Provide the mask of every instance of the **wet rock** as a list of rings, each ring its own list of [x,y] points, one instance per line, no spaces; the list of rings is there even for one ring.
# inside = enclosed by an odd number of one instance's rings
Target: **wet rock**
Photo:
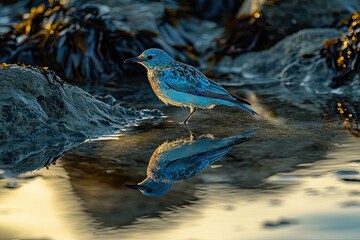
[[[249,51],[266,49],[273,45],[285,37],[305,28],[325,28],[337,26],[339,20],[348,16],[351,6],[346,2],[335,0],[328,1],[316,0],[283,0],[253,1],[247,0],[242,6],[239,11],[238,17],[233,23],[228,25],[219,44],[220,51],[217,53],[221,56],[226,55],[237,55],[241,53]]]
[[[335,90],[330,86],[335,72],[328,67],[325,59],[321,57],[320,51],[325,41],[340,35],[341,31],[334,29],[323,28],[321,29],[305,29],[287,37],[279,42],[269,49],[257,52],[245,53],[240,55],[233,59],[229,56],[225,57],[217,64],[213,67],[213,71],[219,76],[224,75],[231,80],[223,80],[223,84],[230,86],[250,86],[259,94],[268,94],[282,100],[290,103],[302,109],[306,109],[311,111],[324,113],[326,120],[333,119],[338,120],[355,136],[359,136],[359,116],[360,114],[357,100],[360,96],[360,85],[355,83],[338,88]]]
[[[279,82],[283,82],[286,86],[301,85],[305,86],[309,83],[318,84],[323,91],[328,87],[328,78],[333,74],[327,67],[324,59],[321,59],[319,52],[322,47],[324,40],[338,35],[340,31],[333,29],[306,29],[298,32],[285,38],[270,49],[258,52],[246,53],[239,55],[234,59],[227,57],[221,60],[218,64],[214,66],[214,71],[220,74],[235,74],[240,77],[234,78],[232,82],[240,81],[244,84],[259,84],[270,83],[274,81]]]
[[[342,33],[341,37],[330,39],[326,41],[322,50],[322,55],[326,60],[327,64],[330,69],[334,70],[336,75],[333,77],[330,86],[334,88],[337,88],[343,85],[351,83],[355,75],[359,72],[360,68],[360,60],[359,56],[360,52],[360,14],[356,12],[351,17],[345,24],[347,28],[345,33]]]
[[[0,70],[0,140],[21,140],[51,142],[68,139],[77,140],[84,140],[88,138],[93,138],[123,130],[125,126],[137,123],[142,120],[158,118],[161,114],[158,110],[140,110],[142,111],[131,110],[118,106],[110,106],[98,100],[86,92],[77,87],[63,83],[53,72],[42,69],[30,67],[21,67],[13,65],[8,66],[4,65]]]
[[[104,96],[95,96],[97,100],[101,101],[111,106],[115,105],[115,104],[117,100],[111,95],[106,95]]]

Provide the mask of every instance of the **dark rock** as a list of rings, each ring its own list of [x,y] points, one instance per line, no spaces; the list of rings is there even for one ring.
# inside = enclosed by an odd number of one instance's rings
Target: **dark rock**
[[[60,139],[65,139],[84,140],[87,138],[93,138],[120,131],[126,126],[136,123],[141,120],[157,118],[161,116],[160,112],[156,110],[152,111],[146,110],[139,111],[126,109],[119,106],[111,106],[103,102],[99,101],[94,97],[77,87],[62,83],[58,77],[51,72],[46,70],[29,67],[22,67],[11,65],[0,68],[0,139],[7,140],[18,140],[31,139],[56,142]]]
[[[242,6],[239,11],[238,18],[231,24],[229,24],[223,35],[222,39],[219,43],[218,57],[225,55],[237,55],[241,53],[249,51],[266,49],[273,45],[285,37],[305,28],[327,28],[336,26],[339,20],[348,16],[350,12],[348,4],[345,2],[334,0],[327,1],[317,0],[281,0],[255,1],[247,0]]]
[[[305,29],[287,37],[269,49],[264,51],[241,54],[234,59],[227,57],[223,58],[218,64],[214,66],[214,71],[220,74],[224,73],[231,74],[235,74],[242,77],[233,79],[246,83],[257,84],[257,81],[262,81],[258,84],[269,83],[273,81],[280,81],[287,85],[298,85],[310,83],[318,84],[322,91],[325,91],[328,84],[328,78],[332,75],[332,71],[327,68],[325,60],[320,58],[319,52],[322,47],[324,40],[338,35],[340,31],[333,29]],[[309,58],[308,56],[315,53],[315,57]],[[332,89],[327,88],[329,92]]]
[[[179,0],[177,1],[181,7],[187,10],[189,15],[201,18],[215,21],[220,22],[226,18],[234,17],[236,14],[239,8],[243,2],[243,0],[197,0],[193,1]]]
[[[112,96],[111,95],[108,95],[104,96],[95,96],[97,100],[101,101],[107,104],[112,106],[116,103],[116,99]]]
[[[333,70],[329,69],[325,59],[321,57],[320,51],[323,46],[324,41],[340,35],[340,30],[323,28],[321,29],[305,29],[287,37],[279,42],[269,49],[257,52],[245,53],[233,58],[228,56],[223,58],[218,64],[214,66],[213,70],[217,75],[226,74],[230,76],[231,81],[223,81],[223,84],[231,86],[240,86],[247,85],[256,90],[257,94],[268,94],[287,102],[290,102],[297,107],[319,113],[323,113],[326,118],[340,120],[349,131],[355,136],[359,136],[359,118],[360,114],[357,100],[360,96],[360,85],[353,81],[353,84],[344,86],[335,90],[330,87],[334,74]]]

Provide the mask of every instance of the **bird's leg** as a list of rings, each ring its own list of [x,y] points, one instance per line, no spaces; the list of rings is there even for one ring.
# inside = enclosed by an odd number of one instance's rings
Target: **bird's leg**
[[[197,139],[197,135],[193,133],[189,126],[186,124],[184,124],[185,127],[188,132],[189,132],[190,136],[190,141],[193,141]]]
[[[195,107],[190,107],[190,113],[187,117],[183,122],[184,125],[188,125],[188,122],[192,116],[197,110],[197,108]]]

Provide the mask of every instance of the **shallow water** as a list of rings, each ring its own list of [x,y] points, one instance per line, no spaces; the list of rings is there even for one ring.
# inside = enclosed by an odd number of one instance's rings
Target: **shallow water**
[[[88,141],[66,153],[47,169],[26,173],[16,177],[2,179],[0,193],[0,239],[194,239],[357,239],[360,233],[360,152],[358,139],[351,134],[336,116],[329,115],[327,111],[317,111],[315,105],[308,111],[276,97],[264,94],[256,95],[251,88],[231,88],[233,92],[248,97],[261,117],[253,117],[238,109],[217,106],[214,110],[201,110],[191,119],[190,126],[199,141],[210,134],[219,139],[242,134],[256,129],[250,140],[234,146],[225,156],[190,179],[176,183],[162,196],[154,197],[145,196],[139,191],[127,188],[123,184],[138,183],[146,177],[146,170],[150,157],[159,145],[179,139],[187,140],[190,136],[184,127],[178,124],[188,114],[188,110],[163,106],[152,93],[148,85],[139,83],[137,88],[140,92],[132,97],[120,97],[131,93],[135,89],[125,86],[118,94],[121,104],[141,107],[145,102],[148,108],[159,108],[167,115],[156,127],[148,128],[144,125],[133,128],[122,135]]]

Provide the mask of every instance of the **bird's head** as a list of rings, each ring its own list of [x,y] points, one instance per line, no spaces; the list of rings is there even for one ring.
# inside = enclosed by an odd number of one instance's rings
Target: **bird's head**
[[[151,197],[160,196],[164,194],[170,189],[173,184],[171,183],[159,181],[157,181],[152,178],[147,177],[145,180],[137,184],[132,185],[128,184],[125,184],[126,187],[133,189],[139,190],[143,194],[147,196],[153,196]]]
[[[146,50],[138,56],[136,57],[130,58],[125,60],[124,63],[128,63],[135,62],[143,65],[144,66],[148,69],[152,69],[156,67],[163,67],[167,65],[172,61],[174,61],[174,59],[164,51],[160,49],[155,48],[151,48]]]

